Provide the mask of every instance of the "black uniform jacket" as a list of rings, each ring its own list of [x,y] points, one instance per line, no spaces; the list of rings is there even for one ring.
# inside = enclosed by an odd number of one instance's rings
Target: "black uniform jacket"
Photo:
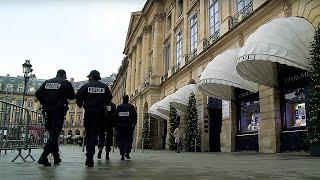
[[[116,122],[115,124],[116,128],[134,128],[134,127],[137,122],[137,114],[135,109],[133,105],[128,103],[123,103],[117,107],[116,114]]]
[[[104,128],[112,128],[114,126],[116,115],[116,105],[114,103],[110,102],[110,103],[106,105],[105,112],[105,119],[103,123]]]
[[[68,103],[67,99],[72,100],[76,97],[75,96],[74,90],[71,83],[63,78],[59,77],[55,77],[55,78],[45,81],[41,86],[36,92],[35,94],[36,98],[40,101],[40,103],[45,110],[49,108],[59,108],[57,109],[63,108],[65,114],[68,109]]]
[[[112,96],[109,89],[107,85],[96,80],[90,80],[90,81],[82,86],[79,90],[76,95],[76,102],[79,107],[83,106],[85,110],[102,111],[103,111],[106,105],[107,104],[111,101],[112,97]]]

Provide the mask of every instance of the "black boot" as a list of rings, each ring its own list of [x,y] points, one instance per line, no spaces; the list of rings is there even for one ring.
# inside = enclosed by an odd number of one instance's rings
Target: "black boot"
[[[124,155],[121,155],[121,159],[122,161],[126,159],[125,158]]]
[[[59,165],[61,162],[60,154],[57,152],[58,153],[53,153],[54,160],[54,164],[57,165]]]
[[[87,167],[93,167],[94,165],[94,163],[93,158],[87,158],[85,164]]]
[[[106,152],[106,160],[109,160],[110,159],[109,154],[109,152]]]
[[[51,164],[48,160],[47,155],[48,157],[48,153],[43,152],[38,161],[38,164],[41,164],[45,166],[51,166]]]
[[[101,159],[102,151],[100,148],[97,156],[97,159]]]
[[[127,158],[125,159],[130,159],[130,157],[129,153],[126,153],[125,157]]]

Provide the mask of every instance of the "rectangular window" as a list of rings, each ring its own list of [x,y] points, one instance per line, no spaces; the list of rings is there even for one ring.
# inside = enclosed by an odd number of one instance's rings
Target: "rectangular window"
[[[237,13],[244,9],[251,1],[252,0],[236,0],[236,7]]]
[[[190,28],[190,52],[193,53],[197,48],[198,33],[197,20],[197,13],[192,14],[189,20]]]
[[[183,0],[178,0],[178,2],[177,7],[178,5],[177,9],[177,13],[178,17],[177,15],[178,18],[182,15],[183,11]]]
[[[248,91],[240,89],[235,89],[236,97],[237,97],[236,104],[237,102],[238,129],[238,133],[240,134],[251,133],[255,133],[259,131],[260,125],[260,108],[259,93],[255,93]]]
[[[20,85],[19,83],[18,87],[18,91],[19,93],[23,93],[24,89],[24,85]]]
[[[179,66],[178,64],[180,64],[182,57],[182,31],[180,30],[176,35],[176,65]]]
[[[219,18],[219,5],[218,0],[209,0],[209,30],[210,36],[214,36],[215,33],[219,32],[219,25],[220,27]]]
[[[284,94],[284,101],[282,109],[282,116],[284,128],[288,129],[293,128],[305,127],[306,125],[306,109],[305,105],[306,97],[305,88],[298,88],[293,90],[289,91]]]
[[[166,43],[164,47],[164,74],[168,73],[169,69],[169,61],[170,51],[170,47],[169,43]]]
[[[170,13],[167,17],[166,21],[166,25],[167,33],[171,28],[171,24],[172,20],[171,22],[172,17],[171,19],[171,15]]]

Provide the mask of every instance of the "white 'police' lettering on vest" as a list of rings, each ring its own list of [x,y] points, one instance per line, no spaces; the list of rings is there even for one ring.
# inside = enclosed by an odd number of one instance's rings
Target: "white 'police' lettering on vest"
[[[107,111],[110,112],[111,110],[111,106],[107,106]]]
[[[129,116],[129,112],[119,112],[119,116],[122,117],[128,117]]]
[[[105,93],[105,89],[104,88],[94,87],[88,87],[88,93]]]
[[[60,88],[61,84],[59,83],[46,83],[45,88],[46,89],[52,89],[56,90]]]

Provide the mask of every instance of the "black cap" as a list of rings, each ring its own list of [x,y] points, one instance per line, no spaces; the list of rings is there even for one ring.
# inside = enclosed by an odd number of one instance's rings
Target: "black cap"
[[[66,80],[66,74],[65,70],[61,69],[60,68],[57,72],[57,76],[56,74],[57,77],[65,78]]]
[[[96,70],[92,70],[88,76],[86,77],[90,77],[90,76],[97,80],[101,80],[100,73]]]
[[[123,101],[124,103],[128,103],[129,101],[129,96],[128,95],[124,95],[123,97]]]

